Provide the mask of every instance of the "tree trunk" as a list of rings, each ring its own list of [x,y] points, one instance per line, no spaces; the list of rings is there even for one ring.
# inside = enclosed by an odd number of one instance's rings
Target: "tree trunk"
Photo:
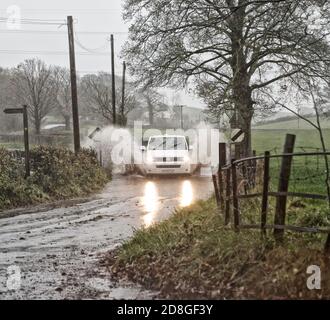
[[[253,114],[253,108],[252,91],[250,85],[250,77],[247,70],[248,70],[247,66],[246,57],[244,53],[244,35],[243,35],[245,11],[245,7],[243,5],[240,9],[234,10],[232,18],[235,23],[231,24],[233,25],[231,38],[233,55],[231,61],[231,66],[233,73],[232,91],[233,95],[233,103],[237,118],[237,124],[240,129],[242,129],[245,135],[241,148],[241,157],[248,157],[252,154],[251,133],[251,126]]]
[[[40,115],[39,108],[37,105],[34,105],[32,111],[33,109],[33,113],[31,115],[33,124],[34,124],[35,133],[36,135],[40,135],[41,133],[41,123],[42,119]]]
[[[63,118],[64,116],[65,124],[65,129],[66,131],[70,131],[71,130],[71,126],[70,122],[71,118],[70,115],[64,115]]]
[[[251,125],[252,119],[251,117],[243,120],[242,119],[241,127],[245,135],[244,139],[242,143],[241,153],[241,157],[248,157],[252,156],[252,134]]]
[[[127,116],[123,113],[121,112],[118,116],[118,123],[119,123],[121,127],[126,127],[127,125]]]
[[[37,120],[36,118],[34,122],[35,128],[35,133],[36,135],[40,135],[41,133],[41,121],[38,117]]]
[[[247,89],[247,90],[242,89],[238,92],[234,93],[234,105],[237,112],[237,120],[238,128],[242,129],[244,133],[244,138],[241,144],[240,152],[242,157],[250,157],[252,154],[252,132],[251,127],[253,115],[253,106],[251,90]],[[241,88],[245,88],[243,84],[241,84]]]

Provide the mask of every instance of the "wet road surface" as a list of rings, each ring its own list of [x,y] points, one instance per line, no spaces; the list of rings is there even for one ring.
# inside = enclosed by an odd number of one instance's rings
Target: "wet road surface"
[[[196,200],[208,198],[212,192],[212,184],[210,178],[205,177],[148,179],[137,176],[124,177],[116,175],[113,180],[100,195],[88,202],[78,204],[63,208],[57,208],[49,210],[29,210],[30,213],[0,219],[0,299],[132,299],[143,299],[152,297],[155,293],[150,293],[129,285],[120,287],[116,284],[110,282],[107,270],[102,270],[97,262],[104,253],[117,247],[132,236],[135,229],[149,226],[166,218],[173,213],[174,208],[188,206]]]

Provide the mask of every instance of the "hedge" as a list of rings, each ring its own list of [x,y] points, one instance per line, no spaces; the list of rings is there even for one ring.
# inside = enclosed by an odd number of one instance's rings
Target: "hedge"
[[[96,154],[91,150],[84,149],[77,155],[68,149],[63,148],[47,147],[42,146],[34,148],[31,152],[31,177],[24,179],[24,163],[16,158],[4,148],[0,148],[0,210],[16,207],[31,205],[47,201],[65,199],[84,196],[88,195],[102,188],[108,180],[106,173],[98,164]]]

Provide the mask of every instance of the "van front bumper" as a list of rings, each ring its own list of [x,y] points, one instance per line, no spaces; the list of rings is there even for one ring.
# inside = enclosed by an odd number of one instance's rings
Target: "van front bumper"
[[[180,163],[176,162],[172,163],[165,162],[167,163],[159,163],[145,164],[145,170],[147,174],[157,174],[162,175],[162,174],[166,175],[171,174],[190,174],[191,172],[191,167],[190,163]]]

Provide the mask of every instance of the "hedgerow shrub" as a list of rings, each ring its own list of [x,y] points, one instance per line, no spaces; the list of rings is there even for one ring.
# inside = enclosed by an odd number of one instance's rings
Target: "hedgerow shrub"
[[[9,152],[0,148],[0,210],[6,208],[21,206],[43,202],[49,200],[56,200],[87,195],[103,187],[108,179],[103,169],[99,167],[95,153],[91,150],[82,150],[77,156],[69,149],[39,146],[31,151],[31,177],[24,179],[24,166],[11,156]]]
[[[22,205],[23,206],[32,203],[38,202],[45,197],[44,196],[43,193],[39,187],[34,185],[29,185],[28,181],[24,180],[24,167],[19,162],[14,160],[11,156],[9,152],[2,148],[0,148],[0,209]]]

